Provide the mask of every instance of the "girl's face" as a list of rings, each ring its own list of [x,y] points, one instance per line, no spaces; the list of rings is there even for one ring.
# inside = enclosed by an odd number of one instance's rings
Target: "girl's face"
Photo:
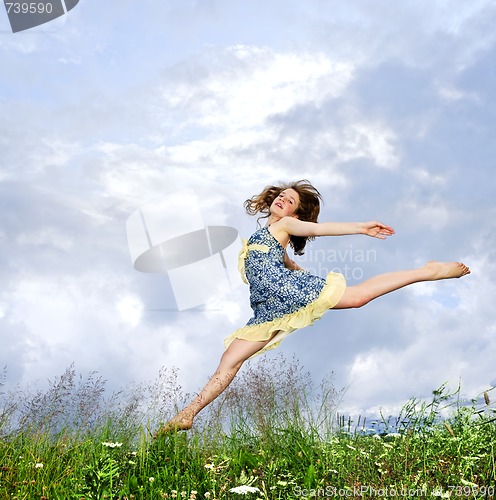
[[[270,210],[271,214],[276,215],[281,218],[287,216],[293,216],[297,209],[299,204],[299,195],[293,188],[289,188],[282,191],[274,200],[271,205]]]

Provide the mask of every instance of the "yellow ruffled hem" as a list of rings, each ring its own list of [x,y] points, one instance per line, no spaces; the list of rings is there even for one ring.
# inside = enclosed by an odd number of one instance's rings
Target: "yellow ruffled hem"
[[[311,325],[315,321],[321,318],[325,311],[335,306],[341,298],[346,288],[346,282],[344,276],[338,273],[330,272],[326,278],[326,283],[318,298],[308,304],[304,307],[294,312],[264,323],[245,326],[236,330],[225,339],[224,343],[226,350],[235,338],[253,341],[264,341],[271,339],[269,343],[262,349],[253,355],[252,358],[268,350],[277,348],[284,338],[294,331],[301,328]]]

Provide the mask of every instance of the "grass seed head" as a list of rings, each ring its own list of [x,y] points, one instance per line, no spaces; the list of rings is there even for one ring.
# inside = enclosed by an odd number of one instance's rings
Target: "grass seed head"
[[[487,392],[485,392],[483,393],[485,402],[487,406],[490,406],[490,401],[489,396]]]
[[[455,437],[455,436],[454,432],[448,422],[444,422],[444,425],[447,430],[448,430],[449,434],[453,437]]]

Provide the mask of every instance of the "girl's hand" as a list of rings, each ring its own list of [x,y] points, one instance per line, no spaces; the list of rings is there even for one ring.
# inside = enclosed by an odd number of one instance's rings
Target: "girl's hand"
[[[305,270],[297,264],[291,258],[290,259],[285,249],[283,256],[283,261],[286,268],[293,270]]]
[[[361,227],[361,232],[362,234],[381,239],[386,239],[387,236],[390,236],[395,233],[393,228],[376,221],[371,221],[369,222],[364,222],[360,223]]]

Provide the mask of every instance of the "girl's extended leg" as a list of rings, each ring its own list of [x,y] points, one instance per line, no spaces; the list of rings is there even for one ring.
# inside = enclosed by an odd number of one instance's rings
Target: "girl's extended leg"
[[[432,281],[451,278],[458,278],[470,273],[469,268],[463,264],[458,262],[442,262],[430,261],[421,268],[417,269],[387,273],[379,275],[354,286],[347,287],[342,297],[334,309],[340,309],[361,307],[377,297],[411,284],[423,281]]]
[[[218,367],[216,371],[204,387],[188,406],[183,409],[174,417],[166,423],[160,432],[167,432],[173,430],[186,430],[191,428],[194,418],[198,413],[201,410],[210,403],[226,389],[233,379],[245,361],[254,354],[263,348],[270,341],[250,341],[239,339],[235,339],[229,346],[223,354]]]

